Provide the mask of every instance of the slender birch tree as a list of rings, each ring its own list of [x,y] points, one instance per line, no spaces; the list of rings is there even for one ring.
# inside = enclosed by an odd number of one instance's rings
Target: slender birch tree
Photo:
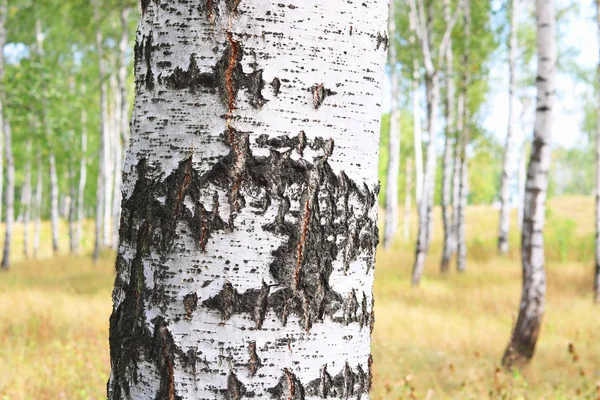
[[[551,159],[551,143],[557,56],[556,35],[556,20],[553,0],[536,0],[536,15],[538,66],[536,82],[537,91],[535,124],[533,141],[527,176],[521,251],[523,270],[523,287],[518,319],[509,344],[502,360],[503,366],[519,365],[527,362],[532,358],[539,333],[541,321],[544,311],[546,288],[546,280],[543,236],[548,175]]]
[[[252,0],[220,2],[171,2],[167,8],[156,2],[143,2],[135,49],[136,94],[132,122],[132,139],[124,167],[121,239],[110,323],[111,372],[108,384],[108,399],[199,399],[284,398],[288,399],[367,398],[371,380],[370,334],[373,323],[372,281],[377,234],[377,179],[381,89],[387,42],[387,1],[303,0]]]
[[[406,170],[405,175],[406,179],[405,190],[405,197],[404,220],[404,240],[408,241],[410,237],[410,219],[412,203],[412,159],[408,156],[406,163]]]
[[[32,144],[31,140],[28,140],[26,150],[26,154],[27,158],[26,162],[24,182],[22,192],[23,221],[23,254],[26,259],[29,258],[30,229],[31,211],[32,206],[31,201],[31,152]]]
[[[431,5],[426,8],[423,0],[409,0],[410,7],[415,23],[415,29],[420,45],[424,61],[426,76],[427,109],[429,140],[427,148],[427,153],[422,195],[419,210],[419,221],[415,260],[413,268],[412,281],[413,286],[418,285],[423,272],[425,260],[429,247],[432,227],[433,199],[434,194],[436,165],[435,136],[437,132],[437,123],[440,94],[439,72],[449,40],[450,33],[456,21],[458,13],[454,15],[447,27],[439,46],[439,54],[434,61],[438,64],[434,64],[432,39],[433,33]]]
[[[461,127],[459,148],[460,148],[459,158],[460,158],[458,201],[456,235],[457,270],[461,272],[465,271],[467,253],[465,228],[466,226],[465,219],[467,203],[468,189],[468,169],[467,146],[470,140],[470,116],[469,97],[468,97],[471,80],[469,64],[470,64],[471,24],[471,0],[466,0],[462,2],[464,26],[464,45],[462,57],[461,89],[462,93],[459,99],[459,108],[461,111]]]
[[[498,243],[498,250],[499,254],[506,254],[509,248],[510,214],[511,207],[510,180],[512,179],[514,168],[514,138],[513,138],[517,120],[516,115],[516,105],[517,101],[516,90],[516,58],[517,42],[518,22],[519,0],[511,0],[510,13],[509,63],[509,107],[508,126],[504,154],[502,170],[500,192],[500,209]]]
[[[448,272],[451,258],[454,251],[455,243],[455,238],[452,221],[452,215],[450,210],[451,198],[453,165],[452,161],[453,151],[453,144],[455,132],[455,105],[454,101],[455,97],[452,36],[450,31],[448,43],[444,56],[445,60],[445,72],[446,94],[444,111],[446,120],[445,133],[445,140],[443,160],[442,195],[442,211],[444,234],[443,250],[441,264],[441,272]],[[444,20],[447,27],[449,27],[451,20],[450,0],[443,0],[444,12]]]
[[[10,248],[12,240],[14,220],[15,177],[15,171],[12,147],[12,141],[11,128],[7,118],[4,118],[4,125],[3,129],[4,133],[4,147],[6,162],[6,183],[5,202],[6,206],[5,213],[5,234],[3,254],[2,264],[1,265],[3,269],[9,269],[10,263]]]
[[[75,237],[75,252],[79,252],[81,245],[81,241],[83,226],[84,215],[85,189],[87,177],[87,114],[86,110],[81,110],[81,149],[80,164],[79,179],[77,195],[77,218]]]
[[[389,21],[389,26],[390,44],[388,53],[391,79],[391,99],[390,122],[388,149],[389,155],[386,174],[385,219],[385,223],[383,241],[384,246],[387,248],[391,245],[397,229],[398,223],[398,186],[400,159],[400,108],[398,102],[399,87],[398,74],[396,66],[397,62],[396,43],[395,0],[391,0],[390,4]]]
[[[38,147],[36,157],[36,165],[37,167],[36,178],[35,211],[36,209],[35,216],[34,233],[33,242],[33,254],[34,258],[37,258],[40,244],[41,224],[42,206],[43,177],[42,172],[42,161],[41,152]]]

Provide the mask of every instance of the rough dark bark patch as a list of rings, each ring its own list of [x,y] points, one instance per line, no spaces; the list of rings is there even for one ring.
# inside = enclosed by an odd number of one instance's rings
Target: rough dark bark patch
[[[324,101],[327,97],[332,96],[337,93],[333,91],[324,87],[322,83],[320,84],[316,84],[311,87],[310,90],[312,94],[314,108],[317,109],[322,105]]]
[[[286,136],[275,138],[259,137],[256,144],[271,150],[268,157],[255,157],[249,152],[241,181],[253,188],[264,188],[264,198],[252,201],[254,206],[279,202],[279,210],[277,218],[263,227],[266,231],[287,237],[287,241],[273,252],[274,258],[269,267],[272,276],[277,282],[276,289],[272,290],[263,284],[263,289],[252,289],[240,294],[227,282],[219,294],[204,302],[203,306],[219,311],[224,321],[233,315],[245,313],[252,315],[259,330],[267,310],[271,308],[285,325],[289,315],[298,315],[305,330],[309,330],[314,322],[333,315],[342,308],[347,310],[342,323],[359,322],[361,326],[369,324],[371,316],[362,308],[360,314],[356,295],[344,299],[329,287],[328,281],[332,271],[332,264],[338,257],[342,257],[345,268],[360,254],[367,254],[371,257],[379,239],[376,224],[369,214],[376,201],[376,193],[365,186],[360,188],[344,174],[335,175],[326,161],[333,150],[332,142],[317,138],[307,145],[315,150],[324,152],[312,164],[303,159],[295,160],[290,157],[295,148],[297,152],[307,146],[304,133],[295,137]],[[283,195],[286,188],[299,183],[303,189],[300,199],[301,211],[290,211],[290,199]],[[352,199],[365,206],[357,211],[352,208]],[[296,224],[288,222],[285,217],[289,212],[297,219]]]
[[[248,345],[249,360],[248,365],[249,372],[251,377],[253,377],[262,365],[262,363],[257,353],[256,341],[251,341]]]
[[[146,68],[146,72],[138,82],[136,79],[136,85],[145,85],[146,89],[150,91],[154,89],[154,76],[152,70],[151,62],[152,52],[154,51],[153,42],[153,36],[151,31],[148,36],[144,36],[141,40],[137,41],[134,47],[135,64],[138,65],[144,64]]]

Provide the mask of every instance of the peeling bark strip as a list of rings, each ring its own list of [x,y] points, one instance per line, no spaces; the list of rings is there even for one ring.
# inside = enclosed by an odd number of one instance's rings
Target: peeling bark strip
[[[523,273],[522,293],[518,319],[509,344],[502,360],[502,364],[507,367],[528,362],[533,356],[544,311],[546,290],[546,282],[543,229],[544,231],[546,194],[548,182],[548,172],[551,160],[551,143],[557,56],[556,33],[556,22],[554,4],[553,0],[536,0],[537,45],[538,59],[538,76],[536,80],[537,94],[534,134],[527,176],[521,250]]]
[[[291,0],[284,4],[267,0],[206,0],[190,2],[143,1],[135,49],[136,96],[132,122],[132,138],[124,167],[121,236],[110,326],[111,366],[108,399],[316,399],[337,398],[367,399],[371,381],[370,337],[374,322],[372,289],[375,248],[377,244],[377,165],[381,82],[387,38],[381,34],[386,28],[387,1],[369,0],[357,5],[345,1]],[[347,26],[355,26],[351,36]]]

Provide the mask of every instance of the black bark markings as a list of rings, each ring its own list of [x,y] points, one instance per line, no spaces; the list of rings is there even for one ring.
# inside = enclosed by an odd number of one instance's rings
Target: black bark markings
[[[134,47],[135,66],[139,65],[143,62],[146,68],[146,72],[143,76],[142,82],[145,86],[147,90],[154,90],[154,76],[151,65],[152,53],[155,49],[153,45],[153,35],[151,31],[147,36],[144,35],[141,40],[137,40]],[[148,3],[152,0],[146,0]]]
[[[329,89],[325,88],[323,83],[315,84],[309,89],[312,94],[313,104],[316,111],[322,104],[327,97],[335,95],[337,93]]]
[[[262,363],[258,355],[257,350],[256,341],[250,341],[248,344],[248,348],[249,358],[248,367],[251,377],[255,377],[254,376],[258,370],[262,365]]]
[[[351,263],[362,254],[372,257],[379,238],[376,223],[369,214],[376,201],[376,190],[370,190],[365,184],[361,189],[342,172],[339,176],[333,172],[327,160],[333,149],[332,141],[319,138],[307,143],[305,135],[302,131],[298,136],[272,138],[262,135],[257,138],[256,145],[270,150],[270,156],[253,156],[249,148],[241,181],[262,198],[254,198],[250,205],[269,204],[275,201],[279,202],[278,214],[273,221],[263,226],[264,230],[288,239],[273,252],[274,259],[269,266],[270,272],[277,284],[270,287],[263,282],[263,287],[240,293],[227,281],[220,292],[204,302],[203,306],[219,312],[224,322],[234,315],[249,314],[255,323],[256,329],[261,329],[267,310],[271,309],[284,325],[289,315],[296,315],[305,329],[309,331],[314,322],[323,320],[325,316],[334,317],[337,311],[348,309],[345,315],[335,317],[337,322],[344,323],[358,322],[362,326],[371,325],[372,314],[366,311],[366,298],[359,308],[356,295],[345,299],[329,287],[329,279],[333,271],[332,263],[341,255],[345,272]],[[295,160],[290,156],[294,150],[300,152],[306,146],[323,153],[311,163],[304,159]],[[290,211],[290,201],[285,192],[295,185],[301,188],[297,199],[301,205],[301,210]],[[289,214],[296,219],[296,223],[289,222],[285,217]],[[359,204],[361,209],[354,209],[353,203]]]
[[[359,400],[369,392],[371,379],[370,363],[373,363],[369,357],[369,368],[367,373],[360,364],[354,369],[346,362],[343,368],[339,373],[332,377],[328,371],[326,363],[321,369],[319,378],[313,380],[305,384],[300,381],[290,369],[285,368],[279,380],[277,385],[267,390],[273,398],[285,400],[303,400],[308,396],[314,396],[322,398],[347,398],[354,397]]]

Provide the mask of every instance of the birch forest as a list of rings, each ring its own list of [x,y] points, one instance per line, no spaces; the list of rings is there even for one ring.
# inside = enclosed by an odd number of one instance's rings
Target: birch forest
[[[600,399],[600,155],[600,0],[45,0],[0,0],[0,399],[108,399],[112,400],[265,399],[307,400],[326,399]]]

